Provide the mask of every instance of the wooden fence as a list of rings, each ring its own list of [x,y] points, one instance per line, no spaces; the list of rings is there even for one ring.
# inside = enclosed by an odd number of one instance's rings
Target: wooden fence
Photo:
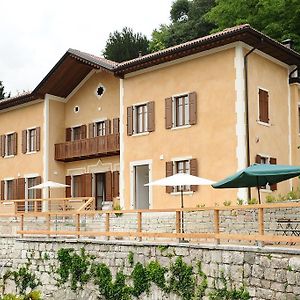
[[[262,243],[276,243],[281,242],[293,245],[300,243],[300,228],[293,230],[292,235],[286,235],[288,231],[279,231],[274,234],[269,234],[265,232],[265,222],[264,217],[266,209],[278,210],[284,208],[295,209],[300,208],[300,203],[281,203],[279,204],[267,204],[236,206],[213,207],[172,209],[129,210],[114,210],[96,211],[88,210],[45,212],[23,213],[17,213],[15,216],[20,219],[20,230],[16,232],[22,236],[26,235],[35,236],[33,235],[58,236],[93,237],[104,237],[108,238],[113,237],[119,238],[120,237],[137,238],[141,240],[144,238],[157,238],[183,240],[204,239],[218,243],[221,241],[254,241]],[[247,210],[253,210],[257,215],[257,232],[248,234],[242,233],[229,233],[224,230],[220,232],[220,213],[230,210],[239,212]],[[183,232],[183,221],[186,214],[193,212],[212,212],[213,232]],[[158,232],[150,231],[142,226],[144,215],[153,213],[157,216],[167,213],[173,213],[174,217],[174,232]],[[112,216],[124,216],[127,214],[136,215],[136,231],[116,231],[112,228],[110,223]],[[35,229],[31,230],[24,230],[24,223],[28,217],[41,217],[46,219],[47,228],[44,230]],[[74,230],[53,230],[51,227],[51,220],[58,218],[66,218],[74,220]],[[89,231],[81,228],[82,218],[97,216],[102,215],[101,219],[94,221],[97,228],[103,227],[105,230]],[[104,222],[104,224],[96,223],[98,222]]]

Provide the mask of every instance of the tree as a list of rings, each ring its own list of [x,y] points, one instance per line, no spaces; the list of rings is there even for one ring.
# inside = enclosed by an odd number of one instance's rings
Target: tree
[[[5,98],[9,98],[10,96],[10,92],[6,97],[6,93],[4,91],[4,87],[2,81],[0,81],[0,100],[4,99]]]
[[[149,47],[151,51],[156,51],[188,41],[193,39],[207,35],[215,27],[212,23],[204,18],[204,15],[215,5],[215,0],[176,0],[172,5],[170,12],[171,25],[161,25],[160,28],[153,31]]]
[[[118,62],[120,62],[136,58],[141,54],[143,55],[149,53],[148,49],[149,43],[148,39],[141,33],[133,33],[132,29],[125,26],[121,32],[116,31],[112,33],[110,33],[109,38],[106,43],[105,50],[104,48],[103,54],[105,58]]]
[[[236,25],[248,23],[257,30],[261,31],[271,37],[280,41],[290,38],[295,41],[295,49],[300,51],[300,0],[230,0],[216,0],[216,4],[204,17],[207,21],[215,24],[215,28],[214,31],[219,31]]]

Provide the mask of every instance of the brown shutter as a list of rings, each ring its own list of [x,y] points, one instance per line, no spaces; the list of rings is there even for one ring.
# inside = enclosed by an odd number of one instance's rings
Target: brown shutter
[[[112,193],[112,172],[109,171],[105,173],[105,195],[106,201],[111,201],[113,200]]]
[[[88,128],[89,138],[93,138],[94,136],[94,129],[95,123],[90,123],[88,126]]]
[[[108,118],[108,120],[105,120],[105,135],[110,135],[111,131],[111,122]]]
[[[4,197],[5,185],[5,181],[2,180],[1,183],[1,200],[2,200],[6,199]]]
[[[84,125],[81,125],[80,128],[80,137],[81,139],[85,139],[87,134],[87,127],[84,123]]]
[[[193,93],[189,93],[189,124],[191,125],[195,125],[197,122],[197,96],[196,92],[191,92]]]
[[[260,155],[256,155],[255,159],[255,163],[260,164],[261,162],[261,156]]]
[[[131,106],[129,107],[127,107],[127,135],[130,136],[133,134],[133,107]]]
[[[13,133],[13,155],[17,155],[17,144],[18,142],[17,137],[17,133],[15,133],[17,132]]]
[[[113,174],[113,197],[118,197],[119,195],[119,171],[114,171]]]
[[[72,131],[71,128],[66,128],[66,142],[71,141],[71,135]]]
[[[42,128],[38,127],[36,129],[36,151],[40,151],[40,143],[41,139],[40,137],[41,133],[41,129]]]
[[[273,191],[277,190],[277,184],[276,183],[271,185],[270,184],[270,189]],[[272,158],[271,156],[270,160],[270,164],[277,164],[277,159],[276,158]]]
[[[155,102],[153,101],[147,103],[147,128],[148,126],[147,131],[149,132],[153,132],[155,129]]]
[[[268,107],[269,97],[268,92],[263,90],[259,89],[259,121],[266,123],[269,123],[269,116]]]
[[[41,189],[37,189],[36,192],[36,197],[37,199],[41,199],[42,197],[42,191]],[[41,184],[42,183],[42,179],[41,176],[39,176],[35,178],[35,185]]]
[[[22,133],[22,152],[24,155],[27,151],[27,130],[23,130]]]
[[[92,197],[92,174],[90,173],[86,174],[81,175],[81,196],[84,197]]]
[[[118,134],[120,131],[120,119],[118,118],[114,118],[113,121],[113,134]]]
[[[166,174],[167,178],[168,176],[172,176],[173,174],[173,162],[171,161],[167,162],[166,163]],[[166,186],[166,192],[169,193],[173,192],[173,187],[171,186]]]
[[[190,174],[194,176],[198,176],[198,166],[197,159],[191,159],[190,162]],[[192,185],[191,188],[192,191],[195,192],[198,190],[198,186],[196,185]]]
[[[68,188],[67,186],[65,192],[66,198],[71,198],[71,176],[67,176],[66,175],[65,180],[66,185],[70,185],[69,186]]]
[[[14,196],[13,198],[17,200],[21,200],[25,199],[25,178],[18,178],[13,181],[13,191]],[[25,210],[25,201],[23,202],[17,202],[16,204],[18,213],[19,212],[21,212]]]
[[[165,128],[168,129],[172,128],[173,125],[172,120],[172,98],[170,97],[171,98],[166,98],[165,101]]]
[[[5,155],[5,139],[6,139],[5,135],[1,135],[0,138],[0,148],[1,156],[4,157]]]

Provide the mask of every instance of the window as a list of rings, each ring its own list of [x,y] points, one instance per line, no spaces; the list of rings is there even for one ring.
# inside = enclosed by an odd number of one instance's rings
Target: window
[[[184,96],[175,97],[174,102],[175,110],[174,108],[175,114],[175,118],[174,116],[175,121],[175,125],[176,127],[180,126],[189,125],[189,99],[188,95],[182,95]]]
[[[12,156],[17,154],[17,134],[15,131],[14,133],[10,133],[5,135],[1,135],[0,138],[0,148],[1,156],[3,157]]]
[[[72,130],[72,139],[73,141],[80,140],[81,138],[81,127],[79,126],[77,127],[73,127]]]
[[[85,125],[80,125],[82,126],[77,126],[66,128],[66,141],[76,141],[81,139],[85,139],[86,137],[87,126]]]
[[[35,152],[40,150],[40,127],[35,127],[37,128],[33,128],[27,129],[22,131],[22,153],[28,153]]]
[[[6,148],[5,155],[8,156],[13,155],[14,153],[13,149],[14,145],[14,135],[12,134],[8,134],[6,137]]]
[[[180,173],[185,173],[190,174],[194,176],[198,176],[198,166],[197,159],[183,159],[181,160],[177,160],[166,162],[166,176],[172,176],[173,174]],[[179,187],[166,187],[166,192],[169,193],[181,191]],[[193,192],[197,191],[197,186],[185,186],[183,191],[193,191]]]
[[[136,133],[139,133],[146,132],[148,128],[147,123],[147,106],[145,103],[144,105],[140,105],[135,107],[136,117],[135,115],[136,124],[135,128]]]
[[[6,182],[5,180],[6,186],[6,194],[5,199],[8,200],[14,200],[14,195],[13,191],[14,193],[13,186],[13,180],[7,180]]]
[[[95,136],[105,136],[106,134],[106,130],[105,121],[99,121],[101,122],[96,122],[95,125]]]
[[[177,96],[173,96],[165,99],[165,125],[166,129],[175,128],[190,125],[195,125],[197,122],[197,96],[196,92],[191,92],[193,93],[184,94]]]
[[[256,155],[255,162],[259,164],[277,164],[277,159],[269,156],[261,155]],[[266,186],[262,186],[261,188],[266,190],[270,190],[272,191],[277,190],[277,184],[273,184],[271,185],[267,184]]]
[[[260,122],[268,124],[269,122],[269,92],[261,89],[259,89],[259,120]]]
[[[75,176],[73,176],[72,179],[72,197],[80,197],[81,195],[81,176],[79,175]]]

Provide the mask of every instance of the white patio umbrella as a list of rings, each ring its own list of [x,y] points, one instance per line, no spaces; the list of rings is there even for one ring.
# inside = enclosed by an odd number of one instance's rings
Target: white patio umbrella
[[[48,196],[50,199],[50,189],[54,189],[61,188],[69,187],[69,185],[63,184],[56,182],[50,181],[46,181],[46,182],[39,184],[35,186],[28,188],[31,189],[43,189],[47,188],[48,190]]]
[[[187,174],[188,173],[177,173],[177,174],[170,176],[145,184],[145,186],[176,186],[180,187],[181,203],[181,208],[183,208],[183,194],[184,186],[189,185],[211,185],[215,183],[214,181],[207,179]],[[183,225],[183,215],[182,213],[182,218],[181,231],[184,232]]]

